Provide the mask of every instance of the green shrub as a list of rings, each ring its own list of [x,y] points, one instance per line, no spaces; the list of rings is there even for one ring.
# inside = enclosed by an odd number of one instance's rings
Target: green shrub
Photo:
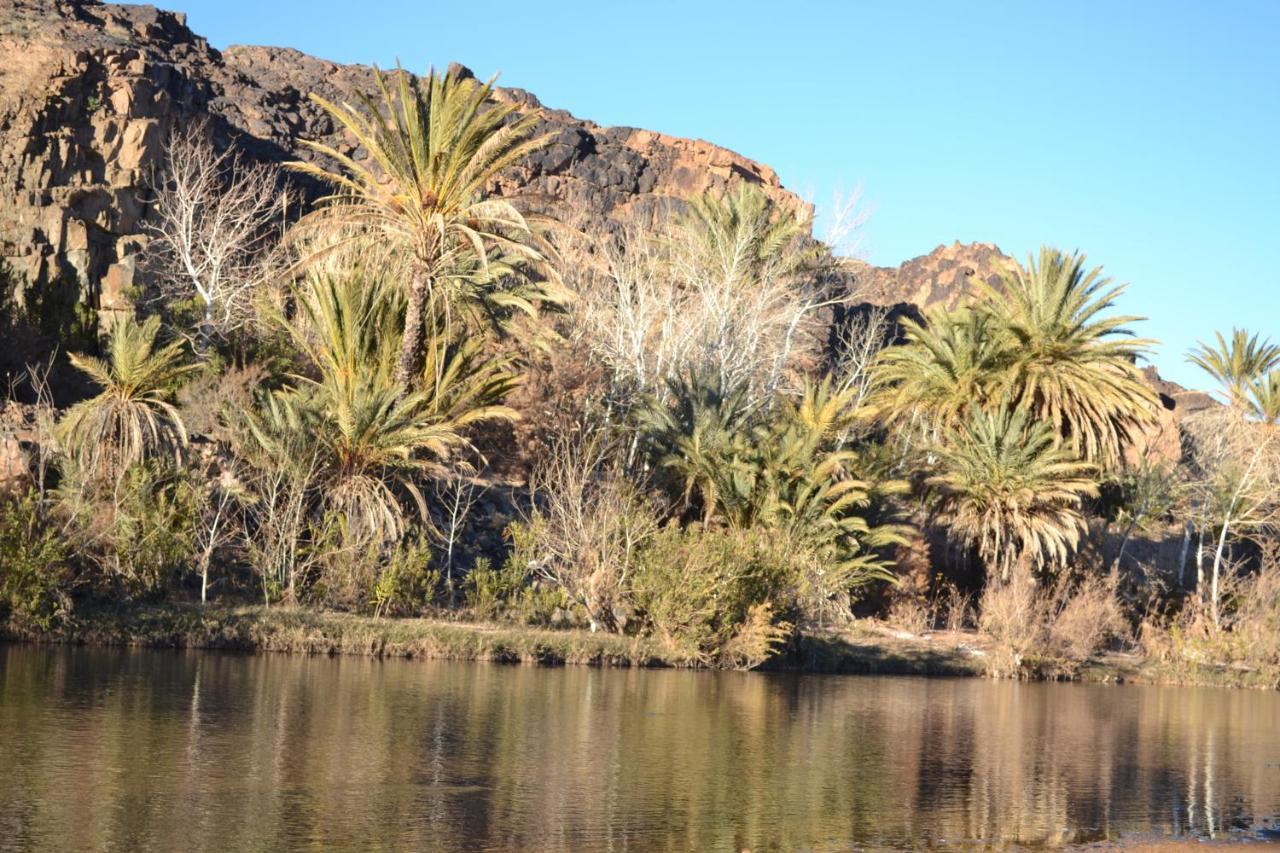
[[[71,578],[66,547],[58,532],[45,523],[38,498],[34,493],[29,493],[16,501],[0,501],[0,620],[8,621],[12,628],[50,629],[71,610],[69,591]]]
[[[669,651],[673,657],[702,665],[726,668],[749,668],[761,663],[786,636],[790,627],[777,617],[789,608],[788,591],[791,581],[787,557],[776,544],[776,538],[763,531],[704,528],[695,524],[683,530],[671,524],[660,531],[645,550],[633,584],[633,594],[645,626]]]
[[[60,494],[60,511],[67,517],[69,533],[75,538],[80,554],[99,569],[99,582],[126,597],[152,595],[170,587],[192,561],[199,510],[200,493],[186,470],[152,460],[127,467],[117,482],[92,486],[80,478],[74,464],[66,464]]]
[[[566,593],[544,578],[530,576],[528,570],[530,550],[534,535],[530,524],[515,522],[507,530],[513,541],[513,549],[500,567],[494,568],[488,558],[480,557],[462,582],[466,603],[476,617],[483,619],[505,619],[530,625],[564,627],[584,622],[579,608],[575,608]]]
[[[430,566],[431,548],[425,537],[418,537],[396,544],[382,562],[373,586],[370,602],[374,607],[374,615],[416,615],[435,600],[441,576],[439,570]]]

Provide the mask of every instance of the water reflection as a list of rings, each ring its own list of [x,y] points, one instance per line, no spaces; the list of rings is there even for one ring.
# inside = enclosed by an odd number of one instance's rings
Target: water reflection
[[[852,846],[949,846],[978,840],[1033,845],[1100,839],[1134,832],[1219,833],[1260,823],[1280,810],[1280,696],[1270,693],[1163,688],[1024,685],[978,681],[514,668],[476,665],[0,647],[0,849],[217,850],[249,849],[600,850],[847,850]]]

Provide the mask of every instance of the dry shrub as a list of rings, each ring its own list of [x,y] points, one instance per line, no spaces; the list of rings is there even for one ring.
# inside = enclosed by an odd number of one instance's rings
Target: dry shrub
[[[224,414],[251,410],[254,404],[255,394],[269,378],[266,370],[257,364],[202,373],[187,384],[178,392],[179,411],[189,432],[221,439],[228,438],[224,425]]]
[[[552,444],[549,454],[536,469],[531,484],[535,508],[518,532],[527,542],[528,560],[524,570],[564,591],[571,601],[585,611],[592,629],[621,630],[627,621],[627,588],[636,569],[640,550],[658,529],[657,516],[646,497],[632,484],[616,462],[616,448],[598,436],[566,436]]]
[[[1067,580],[1060,581],[1054,595],[1058,603],[1048,629],[1049,648],[1057,656],[1076,663],[1087,661],[1101,650],[1110,639],[1125,636],[1128,627],[1115,590],[1116,578],[1088,577],[1072,587]]]
[[[1148,656],[1167,663],[1229,667],[1242,671],[1280,672],[1280,543],[1266,542],[1258,570],[1248,575],[1229,570],[1223,578],[1220,593],[1224,605],[1219,624],[1215,626],[1211,604],[1192,599],[1181,613],[1169,620],[1146,620],[1141,629],[1141,645]]]
[[[979,629],[991,642],[988,660],[990,674],[997,677],[1019,677],[1037,670],[1044,672],[1072,672],[1101,651],[1108,641],[1126,635],[1127,627],[1116,591],[1116,579],[1092,577],[1077,580],[1064,576],[1051,588],[1041,590],[1029,576],[1019,575],[1006,584],[990,584],[982,596]]]
[[[915,636],[919,636],[929,631],[933,624],[933,617],[932,608],[925,602],[913,597],[904,597],[898,599],[891,604],[888,614],[888,621],[892,626]]]
[[[965,630],[971,622],[973,606],[973,596],[963,591],[957,586],[949,585],[945,594],[935,601],[935,608],[939,611],[935,616],[935,622],[940,622],[947,631],[955,633]]]
[[[1023,660],[1043,647],[1046,635],[1045,621],[1041,612],[1041,600],[1033,579],[1019,572],[1007,583],[989,583],[980,600],[979,631],[989,639],[991,643],[987,658],[989,674],[995,677],[1016,677],[1023,674]]]

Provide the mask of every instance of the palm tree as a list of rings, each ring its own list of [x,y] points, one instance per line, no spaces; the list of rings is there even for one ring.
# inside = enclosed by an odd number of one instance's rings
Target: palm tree
[[[452,344],[439,328],[431,328],[427,343],[429,358],[417,390],[406,393],[394,378],[396,363],[394,342],[384,331],[395,328],[394,316],[400,312],[394,292],[354,276],[344,280],[331,277],[312,277],[297,294],[300,318],[288,327],[315,373],[295,377],[292,385],[270,396],[248,426],[258,450],[271,455],[289,454],[300,432],[318,449],[317,469],[323,505],[343,515],[353,533],[367,541],[391,541],[403,533],[403,519],[398,492],[412,497],[424,522],[428,519],[426,502],[417,484],[439,463],[467,445],[466,428],[483,421],[516,419],[516,413],[500,402],[516,381],[502,359],[479,360],[479,340]]]
[[[184,346],[177,342],[156,348],[161,318],[153,315],[140,324],[131,315],[117,323],[111,335],[106,360],[74,353],[69,354],[70,362],[104,390],[96,396],[70,408],[59,425],[60,437],[68,452],[86,474],[111,478],[143,459],[164,454],[179,454],[189,441],[184,425],[172,397],[184,378],[199,367],[185,362]]]
[[[1030,420],[1029,411],[1002,405],[991,411],[975,411],[968,421],[949,432],[937,449],[939,470],[925,482],[937,492],[943,514],[958,537],[975,546],[988,567],[1007,582],[1013,567],[1030,559],[1039,564],[1064,561],[1077,546],[1084,523],[1080,510],[1083,498],[1097,495],[1096,466],[1080,460],[1058,441],[1058,435],[1050,423]]]
[[[695,505],[700,506],[703,522],[710,522],[718,508],[724,483],[732,480],[737,455],[754,420],[754,411],[748,403],[745,390],[728,385],[719,371],[668,380],[671,406],[652,398],[638,413],[639,428],[658,467],[674,476],[678,483],[679,499],[684,512],[691,512]]]
[[[1252,384],[1261,382],[1270,371],[1280,366],[1280,347],[1264,339],[1260,340],[1258,334],[1250,335],[1246,330],[1234,328],[1229,344],[1220,332],[1215,332],[1216,344],[1212,345],[1201,342],[1188,354],[1188,360],[1208,373],[1222,386],[1228,404],[1245,413],[1250,409],[1249,398]]]
[[[869,523],[868,507],[879,498],[902,490],[905,484],[868,482],[853,475],[857,454],[838,446],[859,389],[833,390],[830,380],[807,384],[799,402],[783,402],[770,412],[753,411],[743,403],[742,392],[728,392],[713,381],[693,379],[672,385],[673,406],[650,409],[643,424],[661,467],[676,474],[686,510],[697,497],[704,525],[716,521],[731,528],[765,530],[787,543],[785,549],[799,571],[799,595],[807,612],[821,616],[835,602],[845,601],[852,589],[878,579],[893,579],[882,549],[903,540],[901,525]]]
[[[1101,268],[1085,269],[1085,257],[1042,246],[1038,259],[1029,257],[1026,269],[1015,265],[1003,272],[1000,292],[981,281],[979,291],[987,298],[983,309],[991,312],[1009,340],[1000,385],[1014,405],[1028,410],[1034,419],[1052,424],[1061,438],[1085,460],[1104,465],[1117,463],[1136,431],[1154,422],[1158,397],[1143,381],[1135,363],[1154,341],[1133,338],[1127,325],[1144,318],[1132,316],[1101,316],[1126,289],[1103,276]]]
[[[1250,388],[1250,405],[1252,415],[1268,426],[1280,425],[1280,369],[1270,371],[1266,375],[1251,383]]]
[[[868,407],[885,419],[922,420],[929,431],[935,433],[963,419],[973,407],[982,407],[988,404],[1007,358],[1007,338],[990,313],[973,308],[956,311],[934,310],[929,313],[924,324],[907,319],[902,322],[907,341],[901,346],[887,347],[880,352],[873,370],[875,390]]]
[[[803,273],[813,269],[822,256],[822,246],[806,242],[811,230],[811,218],[802,212],[778,208],[759,187],[742,181],[735,191],[722,194],[704,193],[691,199],[687,211],[675,223],[677,231],[687,239],[686,252],[691,252],[694,257],[682,259],[687,263],[691,260],[701,267],[700,274],[714,276],[721,281],[739,282],[744,286],[770,278],[778,278]]]
[[[370,156],[360,162],[325,144],[303,142],[312,150],[338,163],[337,171],[315,163],[295,162],[289,166],[333,185],[336,192],[303,221],[305,225],[371,236],[411,258],[403,327],[393,378],[405,390],[411,386],[422,360],[427,312],[447,314],[461,298],[497,309],[534,313],[535,300],[558,301],[565,298],[549,260],[552,252],[532,221],[510,200],[486,197],[490,187],[505,170],[550,141],[548,137],[533,138],[534,114],[513,118],[514,106],[490,101],[494,81],[482,84],[453,70],[443,75],[431,71],[424,81],[398,69],[394,90],[380,70],[373,69],[381,101],[361,95],[360,106],[334,104],[314,94],[310,97],[330,114]],[[510,280],[536,280],[536,288],[510,288]]]

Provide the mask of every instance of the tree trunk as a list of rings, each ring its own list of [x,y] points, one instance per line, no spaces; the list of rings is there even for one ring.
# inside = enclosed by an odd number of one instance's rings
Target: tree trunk
[[[1196,590],[1198,599],[1202,605],[1205,603],[1205,580],[1203,560],[1204,550],[1204,526],[1201,525],[1197,542],[1196,559]]]
[[[1211,610],[1213,623],[1216,630],[1220,627],[1219,608],[1220,569],[1224,554],[1230,522],[1230,515],[1223,522],[1216,549],[1212,569]]]
[[[1189,548],[1193,531],[1193,525],[1189,522],[1184,522],[1184,536],[1178,566],[1178,585],[1179,589],[1185,588],[1185,570]]]
[[[417,272],[411,281],[401,343],[393,378],[405,394],[415,386],[414,377],[421,362],[423,338],[423,320],[429,281],[425,275]]]

